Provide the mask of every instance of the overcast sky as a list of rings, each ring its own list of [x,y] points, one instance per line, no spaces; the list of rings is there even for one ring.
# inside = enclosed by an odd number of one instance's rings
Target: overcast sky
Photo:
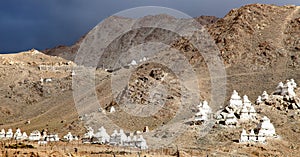
[[[82,36],[104,19],[123,10],[141,6],[160,6],[175,9],[194,17],[202,15],[211,15],[219,17],[225,16],[231,9],[252,3],[262,3],[282,5],[289,4],[300,5],[300,0],[265,0],[261,1],[255,0],[229,0],[225,1],[219,0],[6,0],[8,1],[2,0],[0,3],[0,53],[17,52],[34,48],[41,50],[46,48],[50,48],[59,45],[71,45]]]

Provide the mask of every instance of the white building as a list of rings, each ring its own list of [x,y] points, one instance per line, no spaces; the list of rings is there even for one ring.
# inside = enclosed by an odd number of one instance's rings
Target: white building
[[[250,119],[255,120],[256,120],[257,114],[257,113],[253,105],[250,106],[249,115]]]
[[[105,144],[110,142],[110,137],[108,133],[107,133],[105,128],[102,126],[103,127],[99,128],[97,133],[95,133],[94,138],[96,139],[93,139],[93,143],[96,143]]]
[[[110,113],[114,113],[116,111],[114,107],[115,106],[111,106],[110,111]]]
[[[202,110],[199,111],[195,114],[195,118],[194,119],[195,123],[207,121],[208,117],[206,113],[207,112],[205,112]]]
[[[257,127],[260,131],[262,135],[264,135],[268,137],[272,137],[276,136],[276,134],[274,126],[270,121],[270,119],[268,117],[264,116],[261,121],[258,125]]]
[[[250,105],[250,107],[246,107],[245,104],[240,112],[240,120],[243,121],[256,120],[257,114],[257,113],[253,105]]]
[[[244,105],[240,113],[240,119],[244,121],[245,120],[249,120],[250,118],[249,111],[245,105]]]
[[[249,136],[249,141],[252,142],[257,142],[257,138],[255,134],[253,129],[251,129]]]
[[[252,105],[250,100],[249,99],[247,95],[244,95],[243,98],[243,103],[244,101],[243,105],[247,107],[250,107]]]
[[[263,101],[262,102],[262,97],[260,96],[259,95],[256,101],[257,106],[258,105],[262,103]]]
[[[236,90],[234,90],[231,97],[230,101],[230,105],[229,106],[235,109],[236,108],[241,108],[243,105],[242,99],[241,98]]]
[[[6,136],[4,136],[8,139],[14,138],[13,137],[13,133],[12,129],[8,129],[7,133],[6,131]]]
[[[261,143],[265,143],[266,141],[266,136],[260,131],[262,130],[259,130],[258,137],[257,136],[257,141]]]
[[[148,149],[147,143],[145,139],[144,139],[142,135],[140,135],[138,139],[137,136],[132,136],[134,137],[128,136],[126,142],[123,144],[126,146],[138,148],[143,149]]]
[[[121,139],[119,138],[121,138],[117,130],[115,130],[114,130],[112,135],[111,133],[110,140],[110,145],[118,145],[120,143]]]
[[[129,65],[130,66],[136,66],[137,64],[138,63],[134,60],[133,59]]]
[[[67,135],[66,135],[62,138],[65,139],[65,140],[70,142],[74,140],[76,140],[74,141],[78,140],[77,136],[73,136],[70,131],[69,133],[68,131]]]
[[[248,135],[245,129],[243,129],[241,134],[239,142],[242,143],[250,141],[249,140]]]
[[[59,140],[58,134],[48,134],[50,135],[46,135],[45,140],[45,141],[52,142],[58,142]]]
[[[286,95],[290,97],[294,97],[296,95],[294,91],[294,90],[297,86],[297,85],[294,80],[295,79],[290,79],[292,80],[288,80],[287,79],[286,84],[283,84],[281,81],[276,88],[276,91],[273,93],[276,95],[286,96]]]
[[[31,132],[28,138],[30,141],[39,141],[41,139],[41,135],[40,131],[36,130],[32,132]]]
[[[262,144],[266,143],[266,139],[265,135],[264,135],[260,132],[257,134],[256,135],[254,131],[252,128],[249,134],[248,135],[245,129],[243,129],[240,137],[239,143],[264,143]]]
[[[235,117],[234,112],[229,112],[231,113],[227,114],[226,118],[225,123],[227,126],[236,126],[238,122],[236,116]]]
[[[136,147],[137,147],[144,150],[144,149],[148,149],[148,147],[146,141],[141,134],[140,136],[137,140],[136,143]]]
[[[209,106],[207,101],[203,101],[202,104],[200,101],[200,104],[196,107],[198,107],[198,111],[195,115],[194,121],[197,125],[197,123],[207,121],[208,118],[212,111],[210,107]]]
[[[264,101],[268,99],[269,97],[268,93],[265,91],[264,90],[261,96],[261,100]]]
[[[22,132],[24,133],[22,135],[24,140],[28,139],[28,136],[26,132]]]
[[[20,129],[21,128],[17,128],[17,129],[13,137],[15,140],[23,140],[23,135]]]
[[[83,138],[91,139],[94,135],[94,129],[90,127],[87,128],[87,134],[86,132],[83,136]]]
[[[5,137],[5,130],[3,129],[1,129],[0,135],[0,139],[6,138]]]

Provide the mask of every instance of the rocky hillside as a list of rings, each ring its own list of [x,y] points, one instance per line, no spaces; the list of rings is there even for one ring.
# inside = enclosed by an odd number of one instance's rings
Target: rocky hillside
[[[297,79],[299,78],[299,74],[297,66],[299,61],[297,45],[299,38],[299,27],[300,7],[294,6],[285,6],[281,7],[272,5],[253,4],[237,9],[231,10],[226,16],[210,26],[209,31],[215,40],[219,48],[227,68],[228,86],[231,91],[234,88],[248,93],[252,97],[259,94],[264,89],[269,90],[272,85],[268,83],[273,83],[293,77]]]
[[[81,43],[85,38],[86,35],[82,36],[74,45],[70,46],[66,46],[62,45],[52,48],[47,49],[42,51],[44,53],[48,55],[55,56],[59,56],[67,60],[74,60],[78,49]],[[219,19],[220,18],[218,18],[214,16],[199,16],[194,19],[202,25],[209,25],[213,23]]]
[[[290,70],[294,71],[296,66],[299,66],[299,53],[299,26],[299,7],[295,6],[281,6],[258,4],[252,4],[240,8],[231,10],[224,18],[220,19],[208,16],[201,16],[195,19],[206,27],[218,46],[222,57],[226,66],[229,81],[228,88],[230,92],[234,88],[238,88],[244,91],[250,91],[250,97],[253,97],[261,92],[262,89],[253,89],[249,85],[253,86],[259,84],[261,86],[264,82],[256,82],[257,78],[263,78],[267,82],[275,83],[283,79],[293,76],[297,79],[299,77],[296,72],[287,72]],[[46,54],[57,56],[60,56],[68,60],[73,60],[73,59],[83,38],[71,47],[61,46],[51,49],[49,49],[42,51]],[[256,74],[247,79],[250,83],[245,84],[246,88],[242,85],[235,86],[236,83],[245,83],[244,79],[248,78],[251,74]],[[268,89],[269,84],[263,87],[263,88]]]
[[[19,127],[24,128],[24,131],[31,131],[35,129],[49,128],[51,132],[66,132],[67,130],[77,128],[74,126],[79,126],[78,116],[74,106],[71,89],[72,85],[71,69],[74,65],[74,63],[59,57],[48,56],[36,50],[31,50],[15,54],[10,54],[0,55],[0,65],[1,69],[0,86],[0,97],[2,101],[0,109],[0,127],[3,128],[13,127],[11,128]]]

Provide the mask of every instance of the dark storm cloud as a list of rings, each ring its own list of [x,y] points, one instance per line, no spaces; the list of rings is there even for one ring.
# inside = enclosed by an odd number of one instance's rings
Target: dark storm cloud
[[[288,0],[284,1],[270,0],[261,1],[255,0],[230,0],[226,1],[214,0],[85,0],[29,0],[9,0],[9,1],[0,1],[0,52],[17,52],[23,50],[27,50],[31,48],[43,49],[53,47],[61,44],[66,45],[70,45],[104,19],[120,11],[131,8],[141,6],[161,6],[176,9],[194,17],[202,15],[212,15],[222,17],[230,10],[246,4],[255,3],[268,3],[281,5],[290,4],[300,5],[299,0]]]

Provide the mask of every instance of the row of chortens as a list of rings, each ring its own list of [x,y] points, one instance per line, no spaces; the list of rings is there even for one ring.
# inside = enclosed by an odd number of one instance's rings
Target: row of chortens
[[[115,146],[124,146],[137,148],[142,149],[148,149],[147,143],[145,139],[144,139],[142,135],[137,136],[135,135],[126,135],[126,133],[121,129],[119,132],[116,130],[110,135],[107,133],[105,128],[101,126],[98,130],[98,132],[94,133],[94,131],[90,126],[87,130],[87,133],[84,134],[82,139],[82,143],[103,144],[105,144]],[[2,129],[0,133],[0,140],[14,140],[21,141],[25,140],[32,141],[38,141],[39,144],[47,144],[47,142],[55,142],[60,141],[58,134],[47,134],[47,130],[44,130],[41,132],[37,130],[32,131],[28,137],[25,131],[22,133],[20,128],[17,128],[15,132],[14,133],[12,129],[8,129],[6,133],[5,130],[6,129]],[[79,137],[78,136],[74,136],[71,132],[68,132],[61,140],[69,142],[74,141],[78,141]]]

